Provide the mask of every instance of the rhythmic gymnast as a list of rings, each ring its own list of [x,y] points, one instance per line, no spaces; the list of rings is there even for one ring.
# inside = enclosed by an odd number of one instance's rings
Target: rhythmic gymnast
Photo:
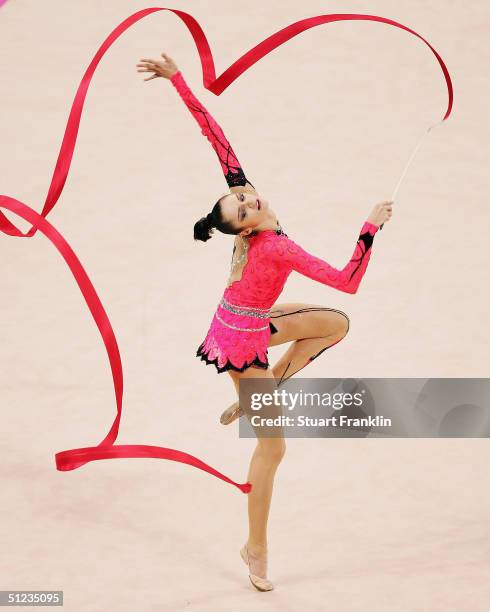
[[[208,214],[194,225],[194,239],[206,242],[211,236],[214,228],[223,233],[235,236],[230,273],[223,296],[216,310],[206,337],[195,354],[208,364],[214,364],[218,373],[229,372],[238,394],[240,378],[264,378],[278,386],[346,336],[349,328],[349,317],[340,310],[310,304],[290,303],[275,305],[289,275],[293,270],[321,283],[351,294],[356,293],[369,261],[374,237],[380,226],[392,217],[392,201],[386,201],[376,205],[362,226],[352,257],[342,270],[335,269],[325,261],[305,251],[284,232],[274,212],[248,179],[221,128],[188,87],[181,72],[172,58],[162,52],[162,60],[142,58],[137,65],[138,72],[152,72],[144,81],[160,77],[170,80],[217,154],[230,192],[219,199]],[[267,577],[267,525],[275,473],[285,453],[285,437],[259,438],[251,460],[248,476],[252,489],[248,496],[249,536],[239,553],[248,566],[251,583],[260,591],[270,591],[275,587]],[[274,366],[270,367],[267,347],[287,343],[293,343]],[[237,401],[221,414],[221,423],[227,424],[244,414]]]

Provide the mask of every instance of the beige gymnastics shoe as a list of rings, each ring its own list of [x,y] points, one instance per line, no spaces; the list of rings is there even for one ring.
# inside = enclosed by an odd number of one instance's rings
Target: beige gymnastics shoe
[[[235,420],[243,415],[243,410],[239,406],[239,402],[237,401],[228,408],[223,412],[220,418],[220,424],[227,425],[231,423]]]
[[[256,589],[260,591],[269,591],[274,589],[274,584],[265,577],[267,570],[267,552],[262,556],[258,557],[252,554],[248,549],[247,543],[246,543],[240,551],[240,555],[249,568],[249,577],[251,582]]]

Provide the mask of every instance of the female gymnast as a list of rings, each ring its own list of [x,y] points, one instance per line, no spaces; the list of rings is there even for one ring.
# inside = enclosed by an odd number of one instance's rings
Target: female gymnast
[[[314,280],[347,293],[356,293],[369,261],[375,232],[392,217],[392,201],[386,201],[376,205],[362,227],[351,259],[342,270],[335,269],[325,261],[307,252],[287,236],[281,227],[274,211],[246,177],[230,144],[218,124],[190,90],[175,62],[166,53],[162,53],[163,61],[144,58],[137,64],[138,72],[152,72],[144,81],[160,77],[169,79],[196,120],[218,156],[230,193],[220,197],[209,213],[194,225],[194,240],[208,241],[215,228],[223,233],[235,236],[229,279],[206,336],[195,354],[208,364],[214,364],[218,373],[229,372],[238,394],[240,378],[264,378],[277,387],[343,338],[349,329],[349,318],[343,311],[310,304],[289,303],[274,305],[290,273],[294,270]],[[239,553],[248,566],[251,583],[260,591],[270,591],[275,587],[267,577],[267,526],[275,473],[285,453],[284,436],[259,438],[251,460],[247,477],[253,488],[248,495],[249,536]],[[291,345],[275,365],[270,367],[268,359],[268,347],[293,341]],[[236,402],[221,415],[221,423],[228,424],[244,413]]]

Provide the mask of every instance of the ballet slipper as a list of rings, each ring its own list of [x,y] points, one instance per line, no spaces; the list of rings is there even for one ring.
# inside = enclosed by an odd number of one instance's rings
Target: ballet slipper
[[[240,554],[243,560],[249,569],[249,577],[252,584],[256,589],[263,592],[273,590],[274,586],[273,583],[264,577],[267,572],[267,553],[263,556],[259,558],[249,551],[247,544],[245,544],[240,551]],[[260,576],[256,574],[264,574]]]
[[[231,423],[235,420],[243,415],[243,410],[239,407],[238,400],[223,412],[220,418],[220,424],[227,425]]]

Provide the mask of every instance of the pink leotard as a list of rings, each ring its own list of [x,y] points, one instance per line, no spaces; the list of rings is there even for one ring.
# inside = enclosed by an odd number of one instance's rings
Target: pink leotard
[[[380,227],[366,220],[361,229],[352,257],[342,269],[336,269],[322,259],[306,251],[291,239],[281,230],[266,230],[247,237],[249,245],[246,262],[240,278],[225,288],[223,300],[219,303],[205,339],[198,348],[197,355],[207,363],[214,363],[219,373],[229,369],[242,371],[251,365],[268,368],[267,348],[271,331],[268,312],[281,293],[288,277],[293,270],[314,280],[347,293],[356,293],[371,256],[373,237]],[[221,128],[192,93],[179,70],[171,79],[178,92],[197,121],[218,155],[225,177],[229,186],[250,184]]]
[[[339,270],[333,267],[325,261],[309,253],[283,233],[278,234],[273,230],[267,230],[249,238],[249,248],[247,262],[242,272],[241,279],[232,283],[225,290],[224,296],[230,302],[269,309],[278,298],[290,273],[295,271],[321,283],[347,293],[356,293],[369,261],[374,234],[379,227],[365,220],[352,256],[343,269]]]

